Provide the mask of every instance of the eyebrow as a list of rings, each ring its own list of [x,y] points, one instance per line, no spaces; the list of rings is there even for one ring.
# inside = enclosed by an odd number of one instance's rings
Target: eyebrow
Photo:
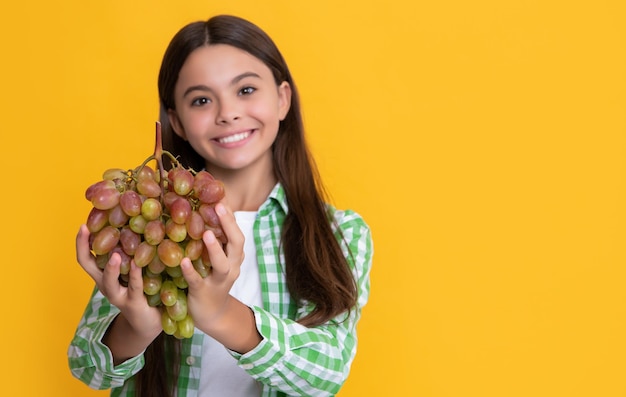
[[[242,80],[248,77],[253,77],[260,78],[259,74],[252,72],[245,72],[233,78],[230,83],[231,86],[236,84]],[[191,86],[186,89],[183,94],[183,98],[187,96],[190,93],[194,91],[212,91],[208,86],[200,84],[201,85],[197,85]]]

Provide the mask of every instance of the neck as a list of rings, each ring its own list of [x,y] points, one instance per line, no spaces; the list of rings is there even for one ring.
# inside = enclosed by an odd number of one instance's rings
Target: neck
[[[213,169],[207,164],[207,169],[215,178],[220,180],[224,183],[226,195],[225,200],[228,206],[234,211],[257,211],[265,201],[276,184],[277,180],[270,162],[270,166],[260,167],[249,167],[242,169],[235,170]]]

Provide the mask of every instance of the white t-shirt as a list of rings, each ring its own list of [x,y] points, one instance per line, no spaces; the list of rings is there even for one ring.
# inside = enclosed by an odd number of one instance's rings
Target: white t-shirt
[[[202,373],[200,380],[198,396],[203,397],[215,396],[224,397],[260,397],[261,389],[260,384],[256,381],[242,369],[236,365],[236,360],[229,353],[224,346],[209,336],[205,334],[202,350],[201,369]],[[238,211],[234,213],[237,223],[245,237],[244,250],[245,257],[241,267],[240,275],[230,290],[230,294],[248,306],[262,306],[262,300],[259,273],[253,234],[253,226],[257,211]]]

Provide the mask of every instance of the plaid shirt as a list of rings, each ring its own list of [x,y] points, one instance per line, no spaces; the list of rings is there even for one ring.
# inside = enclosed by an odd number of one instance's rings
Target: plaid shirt
[[[242,355],[230,352],[238,361],[238,365],[262,384],[262,396],[331,396],[337,393],[347,377],[356,352],[356,325],[369,294],[369,276],[373,251],[370,229],[356,212],[331,209],[345,240],[339,240],[353,272],[358,290],[358,302],[349,315],[344,314],[320,326],[308,328],[295,322],[313,308],[308,305],[299,305],[292,300],[286,286],[283,255],[280,245],[281,228],[288,209],[283,188],[279,183],[259,210],[254,225],[254,236],[261,282],[263,308],[253,307],[257,328],[263,339],[252,351]],[[111,351],[101,341],[106,330],[119,311],[96,289],[80,321],[68,351],[69,366],[73,375],[93,389],[112,389],[111,396],[134,396],[133,376],[144,366],[144,356],[140,355],[114,367]],[[177,392],[178,397],[197,397],[201,368],[201,353],[204,334],[196,329],[192,338],[182,340],[181,363]]]

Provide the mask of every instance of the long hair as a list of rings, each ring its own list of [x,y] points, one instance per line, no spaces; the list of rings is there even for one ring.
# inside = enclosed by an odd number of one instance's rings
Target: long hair
[[[225,44],[244,50],[264,63],[271,71],[277,86],[284,81],[290,84],[292,95],[290,108],[284,120],[280,123],[278,133],[272,147],[274,172],[285,191],[288,209],[281,233],[281,245],[285,257],[287,286],[293,300],[314,305],[312,311],[297,321],[306,326],[317,326],[349,310],[356,304],[357,290],[348,262],[333,231],[331,218],[326,205],[327,197],[314,162],[306,143],[298,93],[284,58],[270,37],[257,26],[241,18],[227,15],[220,15],[205,21],[193,22],[182,28],[173,38],[165,52],[158,78],[158,86],[161,108],[164,149],[174,154],[184,166],[198,170],[205,166],[205,161],[188,143],[175,134],[166,117],[167,109],[175,110],[174,91],[180,70],[190,53],[199,47],[216,44]],[[151,370],[148,362],[142,372]]]

